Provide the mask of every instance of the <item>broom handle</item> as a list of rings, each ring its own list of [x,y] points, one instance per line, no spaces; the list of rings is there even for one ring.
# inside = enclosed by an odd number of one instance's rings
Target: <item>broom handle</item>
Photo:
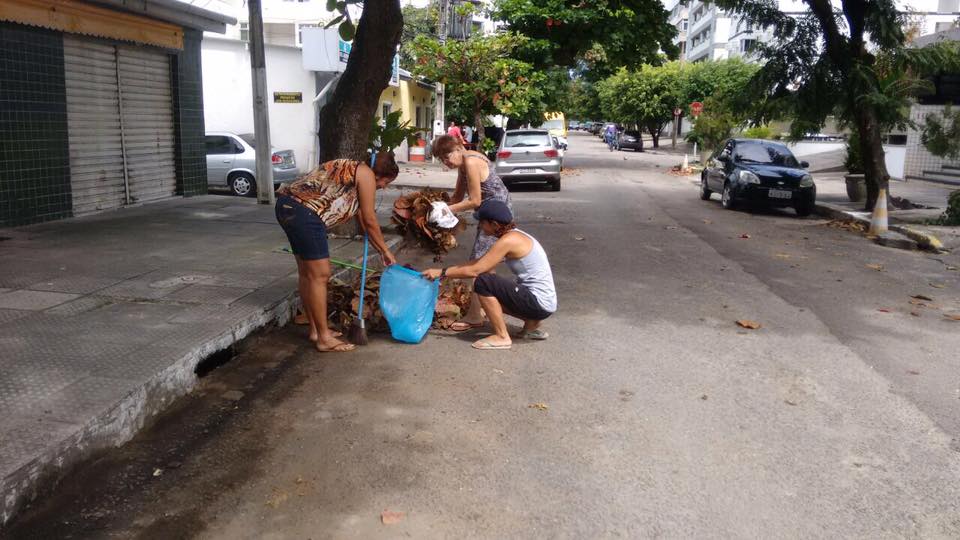
[[[358,317],[362,322],[363,318],[363,310],[365,302],[365,286],[368,258],[369,238],[366,230],[364,230],[364,247],[361,274],[360,300],[358,310]],[[370,167],[373,168],[377,153],[375,149],[371,154]]]
[[[365,285],[368,255],[368,249],[369,245],[368,236],[365,232],[364,237],[364,250],[361,274],[360,301],[358,311],[358,317],[361,321],[363,318],[363,311],[365,300]]]

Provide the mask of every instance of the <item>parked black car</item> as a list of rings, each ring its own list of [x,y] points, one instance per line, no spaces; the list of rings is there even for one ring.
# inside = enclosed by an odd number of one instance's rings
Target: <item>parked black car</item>
[[[793,207],[799,216],[807,216],[813,212],[816,198],[816,187],[811,175],[803,169],[809,166],[807,162],[799,162],[785,145],[772,141],[749,139],[729,139],[708,160],[701,176],[700,198],[707,201],[713,192],[720,192],[723,208],[734,209],[742,203],[754,203],[777,207]]]
[[[636,151],[642,151],[643,149],[642,136],[640,132],[636,130],[627,130],[620,133],[615,143],[615,147],[617,150],[630,149]]]

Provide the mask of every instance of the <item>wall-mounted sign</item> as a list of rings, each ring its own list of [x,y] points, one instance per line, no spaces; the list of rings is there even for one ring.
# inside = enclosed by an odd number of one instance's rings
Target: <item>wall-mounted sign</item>
[[[302,92],[274,92],[273,95],[275,103],[302,103]]]
[[[341,39],[337,28],[303,27],[301,31],[302,41],[302,65],[305,70],[329,73],[341,73],[345,70],[352,48],[352,42],[348,42]],[[399,54],[394,57],[389,84],[396,87],[400,84],[399,69]]]

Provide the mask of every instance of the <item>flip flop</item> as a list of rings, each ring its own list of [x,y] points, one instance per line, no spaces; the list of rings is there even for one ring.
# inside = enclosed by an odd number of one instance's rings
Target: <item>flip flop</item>
[[[451,324],[449,330],[455,332],[463,332],[482,327],[485,323],[471,323],[460,321],[458,321]],[[453,328],[457,325],[461,325],[461,328]]]
[[[508,350],[512,348],[512,344],[504,345],[495,345],[491,343],[485,338],[472,344],[472,348],[480,350]]]
[[[338,331],[334,331],[333,330],[332,335],[334,338],[338,338],[343,336],[343,333]],[[310,341],[315,343],[317,341],[314,339],[310,338],[310,336],[307,337]]]
[[[538,329],[528,332],[521,332],[520,338],[535,340],[545,340],[550,336],[547,332],[540,329]]]
[[[315,347],[318,352],[325,353],[337,353],[350,352],[356,350],[356,345],[349,343],[341,343],[331,348],[323,349]]]

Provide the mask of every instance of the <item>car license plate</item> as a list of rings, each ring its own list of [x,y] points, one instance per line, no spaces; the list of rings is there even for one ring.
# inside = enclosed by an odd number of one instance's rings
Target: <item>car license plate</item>
[[[788,190],[784,190],[770,189],[767,195],[771,198],[788,199],[792,198],[792,192]]]
[[[516,169],[515,168],[514,173],[523,174],[531,174],[536,172],[536,169],[526,168],[522,168],[520,169]]]

